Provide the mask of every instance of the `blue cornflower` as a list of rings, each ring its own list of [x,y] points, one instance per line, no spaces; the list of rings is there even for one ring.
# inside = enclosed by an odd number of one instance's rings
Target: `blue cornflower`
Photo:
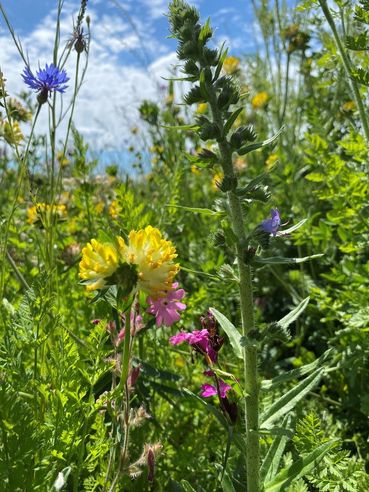
[[[35,77],[29,67],[30,66],[26,66],[22,75],[23,80],[30,88],[39,93],[37,98],[39,103],[42,104],[46,102],[48,97],[52,91],[57,91],[63,94],[67,87],[66,83],[69,79],[65,70],[61,70],[53,64],[48,65],[46,64],[44,69],[39,69],[36,73]]]
[[[260,226],[263,231],[273,235],[275,237],[277,233],[281,223],[280,215],[278,209],[271,209],[271,218],[269,219],[263,220],[260,225]]]

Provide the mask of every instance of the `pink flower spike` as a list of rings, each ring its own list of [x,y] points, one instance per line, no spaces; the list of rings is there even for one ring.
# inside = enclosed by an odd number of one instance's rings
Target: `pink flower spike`
[[[182,311],[186,309],[186,305],[180,301],[185,295],[185,291],[182,289],[174,290],[178,287],[178,283],[172,283],[172,291],[166,292],[166,296],[155,299],[148,297],[147,300],[148,306],[147,313],[154,315],[156,318],[156,322],[157,326],[161,326],[163,324],[167,326],[171,326],[180,319],[180,315],[178,311]]]

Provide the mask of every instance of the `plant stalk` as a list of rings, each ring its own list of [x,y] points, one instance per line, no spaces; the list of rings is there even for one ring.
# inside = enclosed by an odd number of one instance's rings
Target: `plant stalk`
[[[356,80],[352,78],[352,66],[350,58],[346,52],[344,47],[338,34],[335,23],[328,6],[326,0],[319,0],[319,3],[322,9],[324,15],[330,27],[338,50],[341,56],[342,61],[349,83],[351,87],[356,104],[358,109],[364,132],[367,143],[369,142],[369,126],[362,98],[361,97],[359,88]]]
[[[247,452],[246,458],[247,478],[247,492],[260,492],[260,455],[258,430],[259,424],[259,391],[257,365],[257,348],[251,344],[243,347],[244,379],[246,448]],[[242,334],[246,339],[250,331],[254,329],[254,315],[251,266],[244,262],[244,250],[247,245],[247,241],[243,216],[242,206],[239,198],[233,190],[227,192],[227,197],[230,210],[230,220],[233,231],[238,239],[236,243],[236,255],[239,273],[239,279],[240,305],[242,325]],[[218,141],[221,158],[221,163],[225,177],[232,180],[237,178],[233,166],[231,149],[223,134],[223,119],[216,102],[216,95],[213,88],[208,84],[209,101],[214,121],[218,125],[222,136]]]

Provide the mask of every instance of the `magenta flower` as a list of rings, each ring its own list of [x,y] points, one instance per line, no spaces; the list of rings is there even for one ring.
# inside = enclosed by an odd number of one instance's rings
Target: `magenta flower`
[[[198,352],[204,355],[207,355],[211,361],[211,362],[215,363],[217,359],[217,353],[212,347],[210,342],[209,333],[207,329],[200,330],[196,330],[189,333],[185,332],[181,332],[171,337],[169,340],[170,344],[176,345],[186,341]]]
[[[148,297],[146,302],[150,305],[146,312],[153,315],[156,317],[156,322],[157,326],[161,326],[163,324],[167,326],[171,326],[180,319],[180,315],[178,311],[182,311],[186,309],[186,305],[180,301],[185,295],[185,291],[182,289],[175,290],[178,288],[178,283],[173,283],[171,291],[167,292],[165,297],[160,297],[156,299]]]
[[[216,387],[210,384],[205,383],[201,387],[202,391],[201,396],[205,397],[205,398],[217,395],[218,391]],[[220,398],[226,398],[226,395],[228,391],[232,389],[232,387],[223,381],[224,380],[219,379],[219,394]]]

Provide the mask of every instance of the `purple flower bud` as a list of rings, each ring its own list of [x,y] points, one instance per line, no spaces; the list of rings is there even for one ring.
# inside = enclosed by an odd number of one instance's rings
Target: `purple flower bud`
[[[278,209],[271,209],[271,218],[269,219],[263,220],[260,225],[260,227],[263,231],[273,235],[275,237],[277,233],[281,223],[280,215]]]

